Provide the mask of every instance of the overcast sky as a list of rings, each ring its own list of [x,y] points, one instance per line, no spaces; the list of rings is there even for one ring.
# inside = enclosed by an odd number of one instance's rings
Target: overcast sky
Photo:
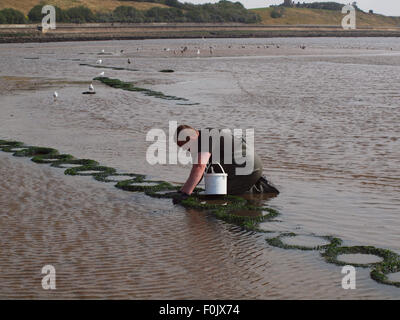
[[[367,11],[371,9],[375,11],[373,12],[394,16],[400,16],[400,0],[357,0],[358,5],[362,10]],[[256,8],[267,7],[270,5],[283,3],[283,0],[241,0],[240,2],[247,8]],[[297,1],[310,3],[311,2],[319,2],[332,1],[346,4],[354,1],[352,0],[320,0],[316,1],[302,0],[295,0]],[[201,3],[218,2],[218,0],[181,0],[182,2]],[[229,1],[235,2],[235,0],[231,0]]]

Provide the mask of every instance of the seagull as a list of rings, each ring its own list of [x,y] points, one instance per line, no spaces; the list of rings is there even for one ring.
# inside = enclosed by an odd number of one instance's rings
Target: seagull
[[[98,60],[97,60],[96,64],[102,64],[102,60],[100,59]]]
[[[103,53],[105,53],[105,50],[103,49],[100,51]]]
[[[105,74],[106,73],[102,72],[98,75],[100,76],[104,76]]]
[[[90,83],[89,90],[90,92],[94,92],[95,90],[92,83],[91,85]]]
[[[197,55],[200,55],[200,49],[197,50]]]
[[[58,94],[56,91],[53,93],[54,101],[56,101],[57,100]]]

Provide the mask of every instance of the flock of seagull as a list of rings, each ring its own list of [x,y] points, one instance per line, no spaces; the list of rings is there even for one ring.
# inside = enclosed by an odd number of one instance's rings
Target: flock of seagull
[[[92,82],[89,86],[89,93],[93,94],[95,93],[95,89]],[[56,90],[53,94],[54,101],[57,101],[57,99],[59,96],[58,92]],[[98,59],[96,62],[96,64],[101,65],[103,63],[102,59]],[[101,76],[101,77],[105,75],[105,72],[102,72],[98,75]],[[104,48],[101,52],[103,55],[105,52]],[[123,52],[123,50],[120,51]],[[129,59],[127,60],[129,61]],[[131,62],[127,62],[129,63]]]
[[[182,55],[187,51],[189,47],[185,46],[174,50],[174,55],[177,55],[179,50]],[[257,46],[257,48],[261,48],[262,47],[267,49],[271,46],[273,47],[280,48],[280,46],[276,44],[271,44],[269,45]],[[93,83],[92,82],[89,86],[89,93],[95,93],[95,89],[93,85]],[[58,92],[56,91],[53,93],[54,101],[56,101],[59,96]],[[194,48],[197,49],[197,57],[200,57],[201,53],[201,52],[200,48],[196,47]],[[97,65],[101,65],[104,61],[102,59],[98,59],[96,62]],[[210,45],[209,50],[209,52],[212,56],[214,48],[215,47],[211,46]],[[129,66],[132,62],[130,58],[128,58],[127,62]],[[306,45],[301,45],[300,48],[304,50],[306,49]],[[99,54],[105,54],[105,50],[103,48]],[[105,75],[105,72],[102,72],[98,75],[102,77]],[[171,49],[169,48],[163,48],[164,51],[171,51]],[[229,45],[228,48],[232,50],[232,45]],[[123,54],[125,50],[120,50],[120,53]],[[243,44],[240,48],[246,48]],[[139,48],[137,48],[137,51],[139,51]]]

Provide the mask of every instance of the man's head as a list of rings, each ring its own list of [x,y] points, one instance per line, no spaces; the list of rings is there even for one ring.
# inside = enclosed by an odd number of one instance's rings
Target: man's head
[[[194,138],[197,138],[198,134],[198,131],[191,127],[187,125],[179,125],[177,129],[175,138],[178,146],[181,147]]]

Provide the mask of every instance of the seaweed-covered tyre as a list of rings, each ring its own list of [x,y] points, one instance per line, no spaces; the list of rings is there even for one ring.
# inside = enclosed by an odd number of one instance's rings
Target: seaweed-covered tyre
[[[44,155],[54,155],[59,154],[58,150],[52,148],[40,147],[33,146],[29,146],[21,150],[17,151],[13,153],[14,156],[19,157],[30,157]]]
[[[113,168],[104,166],[94,166],[88,165],[90,166],[83,166],[72,168],[65,170],[65,175],[71,175],[88,176],[92,176],[96,175],[100,173],[104,173],[111,174],[116,172],[117,171]]]
[[[0,140],[0,150],[6,152],[15,152],[10,149],[17,148],[23,147],[24,144],[22,142],[16,141]]]
[[[161,198],[172,199],[179,194],[178,191],[182,188],[179,186],[167,186],[163,189],[155,190],[149,190],[145,191],[145,194],[151,197],[157,198]]]
[[[163,190],[174,187],[170,183],[163,181],[157,181],[138,179],[130,179],[132,180],[127,180],[118,182],[115,186],[116,187],[123,190],[127,191],[136,192],[147,192]]]
[[[245,208],[247,204],[247,200],[243,198],[236,196],[229,195],[216,197],[215,199],[203,199],[195,195],[196,196],[191,196],[187,199],[180,203],[185,207],[197,209],[202,209],[206,210],[211,209],[223,209],[221,208],[228,209],[226,208],[232,209],[236,209]],[[225,201],[225,204],[206,203],[208,201],[212,201],[215,200],[222,202]]]
[[[210,211],[210,213],[218,219],[230,223],[237,225],[248,231],[258,231],[258,227],[259,223],[263,222],[269,219],[273,216],[275,216],[275,213],[269,213],[266,215],[250,216],[246,216],[235,214],[231,209],[227,208],[219,208]],[[261,207],[257,209],[261,212],[268,209]],[[249,210],[245,206],[237,210]]]
[[[135,180],[142,179],[146,176],[140,174],[130,173],[118,173],[114,172],[112,173],[104,172],[100,172],[102,173],[94,174],[93,176],[95,180],[108,183],[114,182],[116,183],[127,180]],[[126,179],[121,179],[122,177],[126,177]],[[119,177],[120,178],[115,178],[115,177]]]
[[[33,157],[31,160],[36,163],[43,164],[55,163],[56,162],[70,160],[74,159],[75,158],[71,155],[67,154],[61,154],[55,155],[51,154],[49,155],[41,155]]]
[[[385,249],[378,248],[371,246],[361,246],[341,247],[337,246],[335,247],[329,247],[326,251],[321,254],[328,263],[332,263],[338,265],[351,265],[355,267],[361,267],[365,268],[368,267],[372,267],[384,263],[396,260],[400,257],[397,254],[389,250]],[[383,260],[382,262],[364,263],[351,263],[339,260],[337,256],[345,254],[361,254],[377,256],[382,258]]]
[[[90,159],[62,159],[60,160],[55,162],[50,165],[53,167],[61,168],[63,169],[67,169],[67,167],[63,167],[63,165],[77,165],[77,167],[83,167],[81,166],[88,167],[98,166],[99,164],[98,162]]]
[[[400,280],[398,281],[393,281],[389,279],[388,275],[394,273],[399,273],[400,271],[400,261],[399,259],[395,259],[393,260],[385,261],[381,263],[376,265],[370,274],[371,278],[376,281],[383,284],[395,286],[400,288]]]
[[[326,236],[306,235],[318,239],[323,240],[330,243],[322,245],[313,245],[307,246],[303,245],[289,244],[282,242],[282,238],[294,237],[299,236],[303,236],[291,232],[289,233],[282,233],[276,237],[266,239],[267,243],[272,246],[284,249],[294,249],[307,251],[308,250],[320,250],[330,248],[334,248],[342,244],[342,240],[338,238],[330,236]]]
[[[14,155],[18,152],[27,150],[29,148],[25,146],[6,146],[8,147],[4,147],[3,146],[2,151],[9,153],[12,153]]]

